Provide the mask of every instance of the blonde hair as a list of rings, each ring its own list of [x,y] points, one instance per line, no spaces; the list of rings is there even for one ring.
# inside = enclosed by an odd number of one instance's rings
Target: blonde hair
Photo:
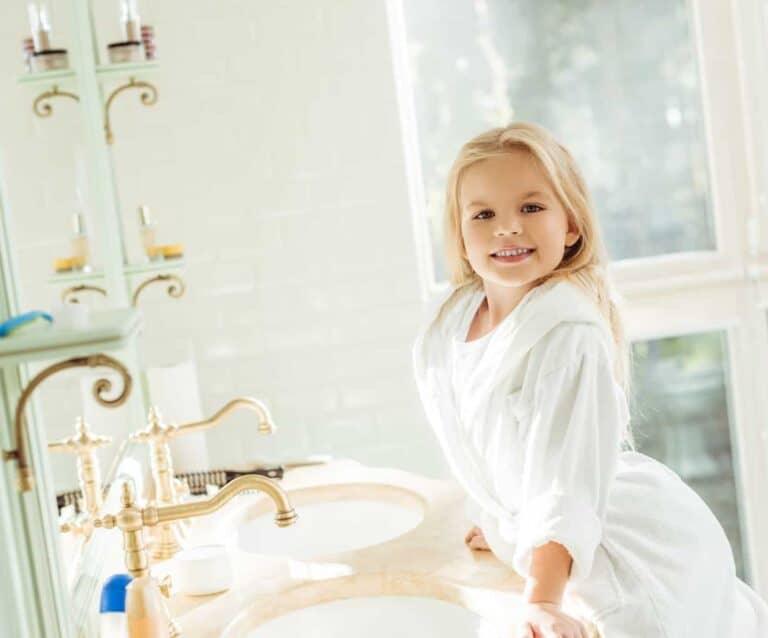
[[[581,236],[572,246],[567,248],[560,264],[551,272],[535,280],[534,287],[555,279],[565,279],[578,286],[592,298],[610,326],[615,346],[613,373],[628,399],[630,391],[631,350],[626,341],[623,322],[619,306],[620,298],[611,282],[607,269],[608,255],[603,242],[598,220],[584,179],[572,155],[544,128],[533,123],[517,121],[503,127],[494,128],[474,137],[462,146],[449,172],[447,181],[444,226],[446,255],[450,281],[456,288],[480,283],[481,278],[472,268],[466,256],[461,227],[460,183],[466,169],[477,162],[516,150],[526,151],[542,168],[568,217]],[[635,450],[631,427],[628,423],[623,439]]]

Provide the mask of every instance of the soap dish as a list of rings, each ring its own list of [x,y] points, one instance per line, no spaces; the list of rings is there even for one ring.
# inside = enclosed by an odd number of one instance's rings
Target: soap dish
[[[187,548],[177,553],[174,558],[176,568],[173,577],[174,587],[184,594],[194,596],[208,595],[225,591],[231,587],[233,578],[231,560],[226,546],[213,544]]]

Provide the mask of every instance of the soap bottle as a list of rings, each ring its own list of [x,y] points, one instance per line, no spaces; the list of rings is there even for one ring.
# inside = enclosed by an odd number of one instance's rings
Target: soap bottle
[[[88,239],[85,231],[84,214],[79,211],[74,214],[73,219],[74,234],[72,240],[72,248],[73,266],[78,269],[87,270],[89,265],[89,254]]]
[[[148,574],[133,580],[126,589],[126,613],[129,638],[170,638],[169,621],[168,611],[158,583],[152,575]]]
[[[99,621],[99,634],[101,638],[129,638],[125,609],[126,595],[126,588],[133,578],[127,574],[115,574],[106,580],[101,593]]]
[[[148,206],[143,204],[139,206],[140,231],[142,247],[146,257],[149,259],[152,255],[151,249],[155,245],[156,239],[156,229],[155,225],[150,218]]]

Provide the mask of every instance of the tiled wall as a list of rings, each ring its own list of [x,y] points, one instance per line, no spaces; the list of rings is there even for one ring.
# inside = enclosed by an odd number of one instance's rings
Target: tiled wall
[[[190,1],[140,2],[144,21],[155,26],[161,67],[152,78],[161,93],[157,106],[146,108],[130,92],[115,101],[113,156],[127,249],[133,259],[140,253],[136,209],[141,202],[151,206],[161,243],[184,242],[188,291],[182,300],[168,299],[161,288],[147,291],[142,306],[146,320],[140,347],[147,366],[170,363],[192,354],[197,364],[203,414],[210,414],[234,395],[249,394],[266,401],[280,429],[272,438],[256,437],[249,415],[238,415],[207,437],[210,464],[221,467],[260,458],[326,453],[443,476],[443,462],[426,423],[412,377],[410,348],[423,316],[384,1],[359,0],[256,2],[250,0]],[[34,89],[15,84],[21,69],[20,39],[27,34],[21,2],[5,8],[0,30],[0,164],[15,232],[16,251],[27,307],[47,306],[61,288],[47,283],[53,255],[66,254],[74,203],[81,118],[75,103],[54,102],[55,116],[43,121],[30,113]],[[47,388],[43,405],[51,439],[66,435],[79,407],[65,400],[75,381],[66,379]],[[104,50],[106,43],[118,39],[117,2],[94,0]],[[67,46],[70,2],[54,3],[54,44]],[[74,465],[70,459],[54,459],[54,470],[61,483],[75,482]],[[97,217],[88,210],[92,227]]]

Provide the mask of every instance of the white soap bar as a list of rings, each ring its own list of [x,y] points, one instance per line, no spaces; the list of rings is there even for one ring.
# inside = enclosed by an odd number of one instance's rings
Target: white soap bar
[[[174,556],[175,568],[172,578],[172,583],[181,593],[189,595],[207,595],[225,591],[231,587],[233,578],[231,561],[227,548],[223,545],[203,545],[182,550]]]

